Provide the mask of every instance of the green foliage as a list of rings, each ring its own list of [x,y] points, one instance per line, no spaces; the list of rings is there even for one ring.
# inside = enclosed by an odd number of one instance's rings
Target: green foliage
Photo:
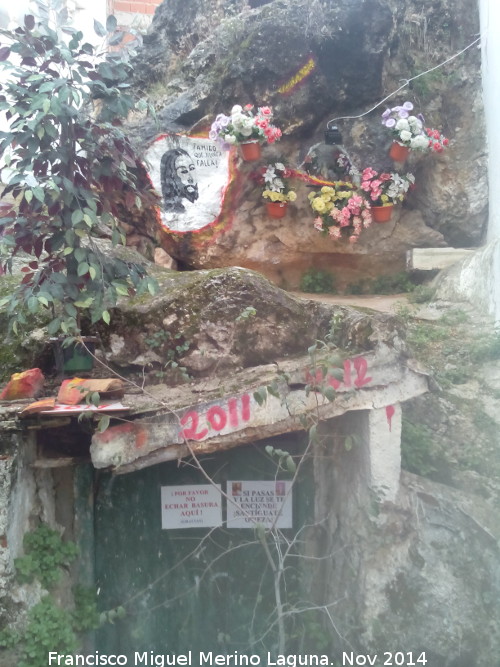
[[[99,627],[100,621],[100,616],[97,607],[97,596],[94,588],[77,585],[74,589],[74,594],[75,608],[72,614],[72,621],[74,630],[78,632],[90,631]]]
[[[301,636],[301,644],[304,645],[306,650],[319,654],[328,653],[331,646],[332,639],[331,632],[325,628],[325,624],[320,611],[316,610],[306,610],[300,614],[297,624],[300,628]]]
[[[275,448],[268,444],[265,448],[266,453],[271,457],[278,459],[278,465],[279,469],[285,470],[293,475],[296,471],[297,467],[295,462],[291,455],[286,451],[281,449]]]
[[[457,308],[453,308],[444,313],[441,317],[439,321],[440,323],[445,325],[454,326],[465,323],[469,322],[469,317],[466,312],[462,310]]]
[[[434,324],[426,323],[421,323],[412,327],[408,333],[408,340],[411,346],[419,350],[423,350],[430,344],[444,341],[449,337],[449,333],[446,328]]]
[[[430,286],[422,285],[417,285],[412,291],[408,298],[411,303],[418,303],[418,304],[430,302],[433,298],[436,290]]]
[[[344,358],[339,352],[335,344],[329,339],[334,337],[334,331],[338,323],[335,318],[332,321],[332,328],[327,341],[318,341],[308,348],[308,352],[311,364],[309,372],[309,381],[305,388],[306,397],[312,392],[316,392],[320,394],[329,401],[333,402],[336,396],[333,379],[342,381],[344,376],[343,364]]]
[[[395,312],[398,317],[403,321],[405,325],[408,325],[415,314],[414,307],[411,307],[404,303],[398,302],[395,307]]]
[[[50,528],[45,524],[41,524],[37,529],[26,534],[24,538],[24,546],[25,556],[15,559],[15,565],[18,579],[22,583],[29,582],[36,578],[46,587],[53,585],[59,578],[61,567],[66,566],[77,556],[78,550],[74,542],[63,542],[58,532]]]
[[[171,335],[169,331],[161,329],[151,334],[148,338],[145,339],[145,343],[152,349],[157,349],[163,346],[167,342],[171,339]]]
[[[6,649],[10,649],[15,647],[19,643],[20,639],[20,635],[16,632],[9,628],[5,628],[0,631],[0,648]]]
[[[260,406],[264,405],[267,400],[267,396],[268,392],[266,387],[259,387],[254,393],[253,391],[253,396],[255,400],[258,404]]]
[[[248,306],[237,316],[235,320],[236,322],[240,322],[245,321],[255,316],[257,311],[254,307],[250,306]]]
[[[185,367],[179,364],[179,359],[190,349],[191,345],[190,341],[185,340],[182,334],[178,333],[173,336],[168,330],[158,330],[150,335],[145,341],[152,350],[160,350],[166,360],[161,370],[156,371],[156,375],[159,379],[163,379],[169,372],[173,372],[186,382],[190,381],[192,378]]]
[[[360,280],[360,281],[346,285],[345,290],[345,294],[350,295],[360,295],[365,293],[366,289],[366,280]]]
[[[50,596],[46,596],[28,612],[28,624],[21,641],[21,659],[18,667],[45,667],[47,663],[47,657],[50,650],[63,655],[71,655],[76,651],[78,644],[71,622],[71,616],[55,604]]]
[[[434,70],[412,81],[410,87],[415,95],[420,98],[422,102],[427,102],[433,99],[436,95],[436,91],[445,87],[449,88],[452,87],[449,80],[451,77],[445,74],[444,70]],[[429,68],[427,61],[420,66],[415,68],[415,74],[419,73],[424,70]]]
[[[0,633],[0,647],[8,649],[18,647],[20,659],[19,667],[45,667],[49,650],[63,655],[72,655],[78,649],[78,641],[75,633],[85,632],[95,629],[101,624],[102,620],[97,608],[97,598],[95,589],[77,585],[73,590],[75,606],[70,613],[56,604],[49,594],[28,611],[26,628],[20,633],[7,628]],[[24,540],[25,557],[15,559],[16,575],[20,582],[30,582],[36,577],[46,588],[55,583],[59,576],[61,567],[67,566],[77,555],[77,549],[74,543],[62,541],[58,532],[43,524],[35,530],[26,534]],[[125,611],[123,606],[104,613],[104,621],[111,621],[115,618],[123,618]]]
[[[479,363],[496,360],[500,358],[500,330],[497,328],[494,332],[488,335],[483,335],[477,338],[470,346],[470,358],[475,363]]]
[[[94,323],[100,320],[110,323],[110,311],[121,297],[155,291],[155,283],[140,265],[105,256],[94,240],[104,229],[115,245],[124,243],[125,237],[121,222],[127,212],[137,215],[156,200],[152,187],[142,182],[142,166],[122,128],[122,121],[135,105],[128,91],[131,66],[121,51],[109,53],[105,58],[91,45],[83,41],[83,33],[62,24],[53,29],[46,18],[36,21],[32,15],[27,15],[22,26],[12,32],[1,28],[0,67],[3,82],[0,86],[0,112],[5,112],[9,129],[0,133],[0,152],[5,160],[0,179],[6,186],[0,196],[8,195],[14,201],[0,222],[1,242],[4,270],[11,270],[14,257],[27,255],[22,280],[9,295],[0,300],[0,305],[5,306],[13,331],[26,324],[26,314],[48,313],[51,319],[48,328],[50,334],[79,332],[82,314]],[[116,20],[109,19],[105,28],[96,22],[97,33],[108,36],[110,45],[118,43],[123,35],[115,32]],[[72,36],[67,44],[60,38],[63,32]],[[96,99],[99,103],[99,113],[96,117]],[[64,12],[55,15],[64,20]]]
[[[99,616],[99,624],[102,625],[106,623],[114,624],[114,620],[125,618],[126,614],[126,610],[122,605],[113,609],[103,612]]]
[[[370,286],[370,292],[374,294],[388,294],[405,293],[413,291],[415,289],[415,285],[406,272],[401,272],[396,274],[380,276],[373,280]]]
[[[345,290],[345,294],[350,294],[354,295],[363,294],[386,294],[411,293],[410,300],[415,303],[423,303],[432,299],[434,294],[434,290],[425,286],[416,286],[412,279],[405,271],[396,274],[379,276],[373,280],[365,279],[346,285]]]
[[[425,477],[431,473],[436,472],[435,459],[433,452],[433,438],[432,434],[426,426],[419,424],[415,424],[404,418],[402,423],[401,446],[402,468],[414,473]]]
[[[335,287],[335,277],[330,273],[324,270],[311,268],[303,274],[300,283],[300,288],[303,292],[316,293],[336,293],[337,291]]]

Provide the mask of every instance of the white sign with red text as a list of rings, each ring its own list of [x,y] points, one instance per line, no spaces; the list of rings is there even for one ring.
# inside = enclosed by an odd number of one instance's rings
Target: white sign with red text
[[[267,527],[288,528],[293,528],[292,501],[292,481],[227,481],[227,528],[253,528],[257,522]]]
[[[168,486],[161,487],[162,529],[176,529],[218,527],[222,525],[222,498],[220,485],[190,485]]]

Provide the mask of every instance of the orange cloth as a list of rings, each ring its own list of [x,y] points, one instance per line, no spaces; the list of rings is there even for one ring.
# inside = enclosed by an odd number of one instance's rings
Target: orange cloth
[[[57,403],[69,405],[75,405],[83,401],[88,394],[92,392],[98,392],[102,398],[108,399],[111,398],[115,399],[123,397],[124,393],[124,389],[123,382],[118,379],[91,379],[74,378],[63,381],[59,390],[57,398]]]
[[[14,373],[6,386],[0,395],[0,400],[14,400],[28,398],[33,398],[40,394],[45,380],[44,376],[39,368],[35,368],[19,373]]]
[[[38,401],[31,403],[22,410],[20,414],[20,418],[24,418],[42,411],[54,408],[55,404],[55,398],[45,398]]]

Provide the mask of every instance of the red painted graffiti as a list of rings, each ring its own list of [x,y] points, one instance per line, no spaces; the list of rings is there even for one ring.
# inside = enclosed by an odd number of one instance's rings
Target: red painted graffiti
[[[232,398],[228,399],[227,404],[212,405],[206,412],[201,414],[195,410],[191,410],[184,414],[180,421],[182,427],[186,427],[181,430],[180,436],[184,439],[191,440],[202,440],[209,434],[209,427],[215,431],[222,431],[228,424],[233,429],[237,429],[241,422],[246,422],[250,420],[251,414],[251,403],[249,394],[245,394],[238,398]]]
[[[336,378],[328,372],[324,377],[323,369],[317,369],[313,375],[310,370],[306,370],[306,381],[310,384],[314,384],[318,385],[325,382],[336,390],[340,389],[342,385],[346,388],[356,387],[360,388],[368,384],[372,381],[372,377],[367,375],[368,369],[368,365],[367,360],[363,357],[357,357],[345,360],[343,366],[343,377],[342,381]],[[354,379],[353,376],[353,369],[354,371]]]
[[[394,406],[390,405],[385,407],[385,411],[386,409],[386,416],[389,427],[389,430],[392,431],[392,418],[394,417],[395,411],[395,410]]]

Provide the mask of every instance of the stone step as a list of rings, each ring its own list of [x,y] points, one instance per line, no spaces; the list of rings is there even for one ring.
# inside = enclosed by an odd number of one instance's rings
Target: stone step
[[[419,270],[424,271],[444,269],[461,260],[472,255],[477,249],[452,248],[447,247],[443,248],[415,248],[407,251],[406,260],[407,270]]]

